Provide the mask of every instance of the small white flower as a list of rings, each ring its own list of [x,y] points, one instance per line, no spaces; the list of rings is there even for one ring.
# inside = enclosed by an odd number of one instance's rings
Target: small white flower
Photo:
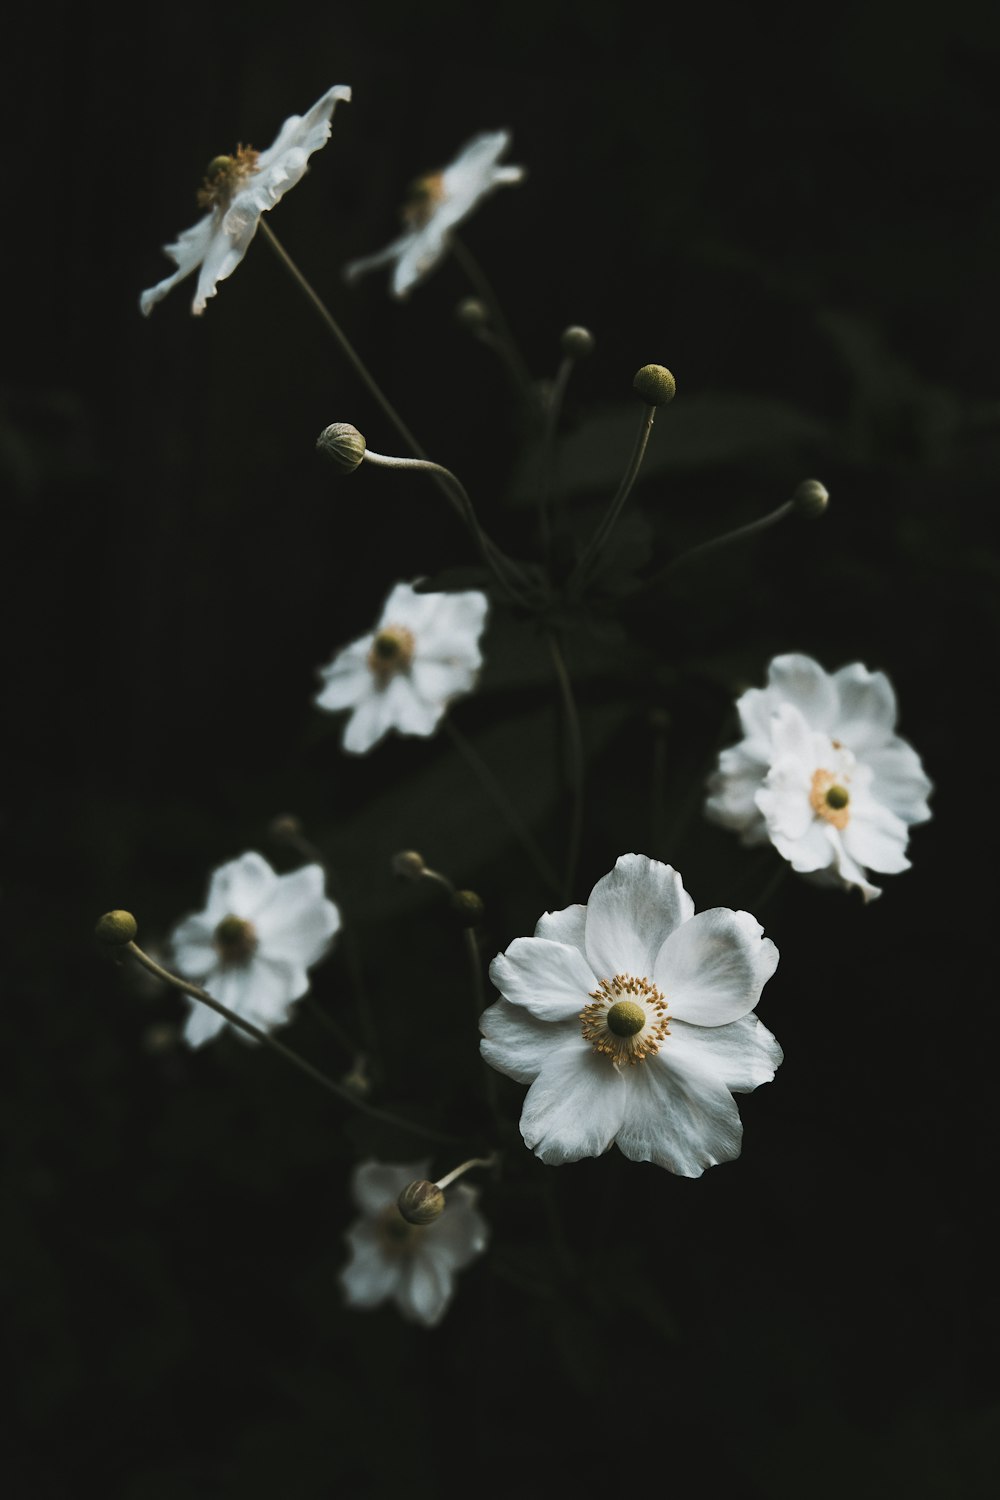
[[[526,172],[522,166],[497,166],[498,159],[510,145],[510,133],[504,130],[474,136],[450,165],[416,180],[402,214],[406,232],[381,251],[349,263],[344,270],[345,279],[352,280],[371,269],[395,262],[391,285],[392,293],[400,299],[433,269],[448,250],[450,233],[497,185],[521,182]]]
[[[738,1157],[743,1130],[733,1093],[750,1091],[771,1080],[782,1059],[781,1047],[752,1011],[778,962],[777,948],[750,913],[718,908],[694,914],[694,905],[675,869],[644,856],[626,853],[595,886],[587,903],[542,915],[532,937],[516,939],[491,965],[489,977],[503,996],[480,1017],[481,1052],[488,1063],[517,1082],[530,1084],[519,1123],[523,1139],[543,1161],[554,1165],[603,1154],[614,1144],[630,1160],[652,1162],[682,1176],[697,1177],[709,1166]]]
[[[476,590],[453,593],[417,593],[411,584],[398,583],[390,593],[374,631],[342,649],[320,673],[325,683],[315,700],[318,706],[329,711],[353,709],[343,734],[343,749],[353,753],[364,753],[393,728],[408,735],[429,736],[434,732],[452,698],[473,688],[482,661],[478,640],[486,622],[488,596]]]
[[[341,85],[332,87],[305,115],[288,117],[272,146],[261,153],[240,145],[233,156],[218,156],[211,162],[198,197],[199,206],[209,210],[197,224],[180,234],[176,242],[164,247],[164,253],[177,264],[177,271],[141,295],[140,308],[145,315],[179,282],[201,266],[192,312],[202,314],[208,298],[216,295],[217,283],[230,275],[243,258],[256,231],[261,214],[271,209],[307,170],[309,156],[326,142],[331,133],[331,120],[337,101],[350,101],[351,88]]]
[[[186,918],[174,928],[170,940],[173,967],[233,1012],[265,1031],[286,1023],[292,1003],[306,993],[310,985],[306,971],[324,955],[340,925],[339,910],[324,894],[324,874],[320,864],[310,864],[280,877],[260,854],[248,852],[213,872],[204,911]],[[222,1016],[194,999],[184,1035],[188,1043],[197,1047],[217,1035],[227,1024]]]
[[[427,1179],[428,1163],[390,1164],[370,1160],[357,1165],[352,1177],[351,1193],[362,1215],[345,1234],[352,1257],[339,1275],[346,1302],[359,1309],[371,1309],[391,1298],[404,1318],[431,1328],[441,1321],[453,1294],[454,1276],[484,1251],[489,1236],[486,1224],[476,1208],[477,1189],[464,1183],[448,1189],[446,1205],[439,1217],[423,1227],[406,1222],[396,1205],[400,1193],[410,1182]]]
[[[795,870],[827,884],[859,888],[866,902],[881,892],[866,877],[866,870],[892,874],[910,867],[905,852],[910,826],[930,818],[927,798],[933,787],[912,747],[894,732],[897,714],[895,695],[887,677],[856,662],[828,675],[810,656],[789,653],[771,660],[765,689],[750,688],[736,702],[745,738],[722,752],[709,782],[706,812],[711,821],[737,831],[747,846],[770,841]]]

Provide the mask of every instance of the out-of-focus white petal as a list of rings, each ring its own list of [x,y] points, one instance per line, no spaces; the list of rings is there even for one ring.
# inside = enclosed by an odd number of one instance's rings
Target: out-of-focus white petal
[[[866,758],[865,752],[883,745],[891,738],[897,715],[895,693],[886,675],[880,671],[870,672],[861,662],[842,667],[834,673],[831,680],[840,699],[835,721],[835,734],[860,758]]]
[[[171,964],[182,976],[192,980],[201,980],[214,969],[218,961],[218,954],[212,941],[214,926],[208,922],[203,914],[188,916],[173,929],[169,943]]]
[[[910,745],[895,736],[887,745],[867,751],[864,760],[874,773],[870,791],[874,797],[909,825],[926,821],[932,815],[927,801],[934,785],[923,769],[919,756]]]
[[[389,1164],[370,1159],[359,1163],[352,1174],[351,1183],[351,1193],[356,1205],[366,1216],[377,1217],[388,1204],[395,1202],[402,1191],[410,1182],[426,1180],[430,1167],[429,1160],[424,1158],[411,1163]]]
[[[404,1315],[427,1327],[435,1327],[444,1315],[452,1294],[453,1280],[450,1271],[443,1261],[426,1253],[416,1253],[401,1266],[396,1296],[397,1304]]]
[[[654,980],[666,999],[671,1015],[701,1026],[722,1026],[748,1014],[757,1003],[764,985],[775,971],[779,952],[771,940],[763,937],[763,928],[750,913],[718,908],[699,913],[676,929],[662,945],[652,969]]]
[[[210,883],[205,916],[213,927],[227,915],[234,915],[246,921],[253,921],[257,913],[273,893],[278,878],[274,870],[260,854],[249,850],[238,858],[222,866],[213,873]]]
[[[799,710],[808,724],[815,730],[831,730],[835,722],[839,704],[837,693],[829,676],[815,660],[805,655],[792,653],[775,657],[768,667],[768,686],[776,703],[789,703]]]
[[[351,1252],[351,1258],[346,1266],[340,1271],[339,1278],[346,1300],[349,1304],[360,1309],[368,1309],[378,1306],[394,1293],[399,1282],[400,1266],[385,1255],[374,1225],[364,1220],[352,1225],[345,1236]]]
[[[225,1020],[219,1013],[203,1003],[192,999],[190,1013],[184,1028],[184,1039],[191,1047],[199,1047],[219,1034],[227,1024]],[[209,985],[213,976],[209,976],[204,988],[210,993]]]
[[[336,905],[325,897],[325,877],[321,865],[311,864],[279,878],[271,897],[258,913],[254,924],[261,947],[270,958],[281,959],[302,966],[312,966],[322,957],[340,926],[340,915]]]

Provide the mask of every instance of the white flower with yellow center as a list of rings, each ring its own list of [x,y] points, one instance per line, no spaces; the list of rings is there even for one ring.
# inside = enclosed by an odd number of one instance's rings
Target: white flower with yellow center
[[[558,1164],[602,1154],[614,1144],[630,1160],[652,1162],[682,1176],[699,1177],[707,1167],[739,1156],[743,1129],[733,1093],[750,1091],[772,1079],[783,1055],[777,1042],[752,1011],[779,960],[776,947],[750,913],[719,908],[697,914],[676,870],[644,856],[626,853],[595,886],[587,903],[542,915],[532,937],[516,939],[491,965],[490,978],[503,997],[483,1012],[481,1051],[488,1064],[520,1083],[530,1084],[519,1123],[523,1139],[545,1163]]]
[[[390,289],[399,299],[430,272],[448,250],[451,231],[474,210],[481,201],[499,185],[521,182],[526,172],[522,166],[500,166],[497,161],[510,144],[510,133],[503,130],[474,136],[450,165],[415,180],[401,214],[406,231],[382,250],[347,264],[343,274],[349,282],[367,271],[395,262]]]
[[[393,728],[403,734],[426,736],[433,734],[453,697],[473,689],[482,661],[478,641],[486,620],[489,600],[483,592],[418,593],[411,584],[399,583],[390,592],[374,631],[342,649],[321,672],[324,685],[314,701],[326,711],[353,710],[343,732],[343,749],[353,753],[364,753]]]
[[[288,1022],[291,1004],[309,989],[307,970],[323,957],[340,925],[339,909],[324,895],[324,874],[320,864],[311,864],[285,875],[278,875],[260,854],[249,852],[217,869],[211,877],[205,910],[182,920],[170,936],[172,967],[242,1018],[267,1031]],[[218,1034],[228,1023],[217,1012],[194,1000],[184,1034],[188,1043],[198,1047]]]
[[[345,1234],[352,1256],[339,1276],[346,1303],[358,1309],[372,1309],[391,1299],[405,1319],[431,1328],[440,1322],[453,1295],[455,1273],[463,1269],[484,1251],[489,1237],[486,1224],[476,1207],[477,1190],[465,1184],[449,1187],[444,1210],[427,1225],[408,1223],[397,1208],[398,1195],[412,1182],[427,1178],[428,1163],[390,1164],[370,1160],[357,1165],[352,1177],[351,1193],[362,1216]]]
[[[933,787],[912,747],[894,732],[897,714],[895,695],[887,677],[856,662],[829,675],[808,655],[790,654],[777,657],[768,666],[767,687],[745,691],[736,704],[745,738],[723,751],[709,783],[706,813],[713,822],[738,831],[745,845],[771,843],[795,870],[824,883],[858,888],[867,902],[881,893],[865,872],[896,873],[910,867],[905,853],[910,826],[930,818],[927,798]]]
[[[229,276],[244,257],[263,213],[271,209],[306,173],[309,156],[326,142],[331,133],[331,119],[337,102],[351,100],[350,87],[339,85],[333,87],[303,116],[288,117],[271,147],[261,152],[240,145],[233,155],[217,156],[210,162],[198,199],[198,206],[209,211],[196,225],[180,234],[176,242],[164,247],[164,253],[177,264],[177,271],[141,295],[140,308],[145,316],[177,283],[201,267],[191,311],[202,314],[208,298],[215,296],[218,282]]]

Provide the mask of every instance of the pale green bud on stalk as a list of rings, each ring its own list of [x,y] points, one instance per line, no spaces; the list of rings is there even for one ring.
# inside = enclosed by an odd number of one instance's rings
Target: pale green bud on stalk
[[[474,891],[462,889],[454,891],[451,897],[451,906],[461,924],[466,927],[475,927],[481,922],[485,910],[483,901]]]
[[[400,1214],[408,1223],[419,1226],[426,1226],[439,1217],[446,1205],[445,1195],[439,1185],[425,1180],[416,1180],[405,1187],[397,1199],[397,1204]]]
[[[582,359],[592,354],[595,346],[595,340],[593,335],[587,328],[580,325],[572,325],[564,329],[560,337],[560,347],[563,354],[572,359]]]
[[[418,852],[411,850],[397,852],[392,858],[391,864],[393,873],[399,877],[414,880],[421,878],[425,873],[427,868],[424,859]]]
[[[353,472],[361,463],[365,456],[367,447],[365,438],[352,424],[339,422],[330,425],[320,434],[316,444],[317,450],[322,453],[342,471],[346,473]]]
[[[458,322],[471,332],[478,332],[488,327],[490,321],[488,307],[479,297],[470,296],[461,300],[456,306],[455,315]]]
[[[643,401],[652,406],[665,405],[672,401],[676,393],[676,383],[673,375],[666,367],[656,364],[647,364],[638,370],[633,380],[633,388]]]
[[[823,514],[829,503],[829,493],[824,485],[816,479],[808,479],[799,484],[792,496],[792,503],[797,511],[806,518],[814,519]]]
[[[133,941],[137,933],[137,922],[131,913],[121,909],[108,912],[99,919],[95,927],[95,936],[100,942],[109,946],[123,946]]]

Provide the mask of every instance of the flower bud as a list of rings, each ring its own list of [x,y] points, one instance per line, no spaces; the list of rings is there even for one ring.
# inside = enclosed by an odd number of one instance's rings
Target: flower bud
[[[676,390],[675,380],[671,372],[662,365],[648,364],[638,370],[633,380],[633,388],[643,401],[650,405],[656,406],[668,404],[674,397]]]
[[[421,1226],[429,1224],[439,1217],[445,1207],[446,1202],[444,1192],[434,1183],[424,1180],[418,1180],[410,1183],[400,1194],[397,1200],[397,1205],[402,1216],[410,1224]]]
[[[316,444],[317,450],[322,453],[344,472],[353,472],[364,459],[366,451],[366,442],[362,434],[351,424],[339,422],[330,425],[320,434]]]
[[[397,852],[392,858],[391,864],[393,873],[400,877],[408,879],[419,879],[426,869],[425,861],[419,853],[411,850]]]
[[[133,915],[127,911],[118,909],[104,914],[98,921],[95,927],[95,936],[99,942],[112,946],[122,946],[134,940],[137,932],[137,924]]]
[[[289,814],[276,816],[270,823],[270,832],[272,837],[283,840],[300,838],[302,834],[302,824],[296,816]]]
[[[474,927],[481,922],[484,912],[484,904],[478,894],[470,890],[456,890],[451,894],[450,903],[462,926]]]
[[[813,519],[821,516],[829,504],[829,492],[819,480],[809,479],[799,484],[792,497],[792,501],[797,511],[807,518]]]
[[[595,343],[593,334],[586,328],[580,325],[572,325],[564,329],[560,337],[560,348],[564,355],[576,359],[581,359],[590,355],[594,351]]]
[[[479,298],[470,296],[461,300],[456,306],[455,315],[458,322],[471,332],[477,332],[489,325],[489,313],[485,303]]]

